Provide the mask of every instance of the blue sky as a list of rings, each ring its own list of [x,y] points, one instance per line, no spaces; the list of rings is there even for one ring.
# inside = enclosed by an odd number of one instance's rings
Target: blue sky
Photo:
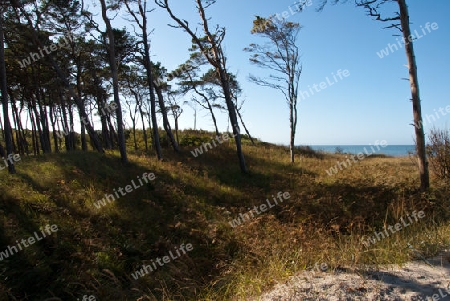
[[[328,5],[322,13],[315,12],[320,0],[312,0],[312,5],[307,7],[303,13],[291,14],[288,6],[293,7],[295,1],[219,0],[207,11],[211,23],[226,27],[227,32],[223,45],[228,59],[229,72],[237,73],[242,87],[245,101],[243,115],[252,135],[268,142],[287,144],[289,140],[289,111],[282,94],[269,88],[260,87],[247,80],[249,73],[263,75],[268,73],[248,63],[249,54],[242,51],[248,44],[265,42],[261,38],[251,35],[252,22],[256,15],[266,17],[272,14],[289,12],[288,21],[299,22],[302,26],[298,39],[303,69],[298,90],[306,91],[315,84],[319,84],[329,78],[334,84],[308,97],[299,97],[298,111],[299,115],[296,140],[296,145],[325,145],[368,144],[378,140],[386,140],[390,145],[401,144],[413,144],[414,136],[409,81],[401,79],[408,77],[404,47],[382,58],[376,55],[390,43],[396,45],[399,32],[392,29],[382,29],[387,25],[367,17],[363,9],[354,7],[353,1],[340,5]],[[445,107],[450,105],[449,93],[445,91],[450,81],[448,53],[450,30],[448,15],[450,8],[450,0],[422,1],[408,0],[412,31],[417,30],[421,36],[414,43],[420,86],[423,116],[435,114],[436,120],[424,125],[427,132],[432,125],[441,128],[449,128],[450,114],[445,112]],[[161,62],[168,70],[172,70],[189,58],[190,37],[182,30],[167,26],[171,21],[164,10],[158,8],[149,15],[149,26],[155,29],[152,35],[152,60]],[[173,1],[173,12],[194,26],[199,21],[193,0]],[[197,128],[213,131],[213,125],[207,111],[197,111]],[[180,120],[181,128],[194,128],[193,110],[186,105]],[[219,130],[224,131],[227,127],[227,113],[218,114]],[[131,30],[128,23],[119,17],[112,21],[114,26],[120,28],[126,26]],[[424,34],[422,30],[428,22],[437,24],[438,28]],[[332,75],[348,69],[349,76],[334,81]],[[445,115],[437,111],[442,107]],[[148,2],[154,8],[153,1]]]

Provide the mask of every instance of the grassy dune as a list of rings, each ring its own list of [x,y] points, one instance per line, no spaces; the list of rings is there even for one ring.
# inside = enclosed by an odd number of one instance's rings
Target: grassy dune
[[[240,175],[233,143],[229,141],[196,158],[189,152],[195,147],[185,147],[180,155],[165,148],[165,161],[157,162],[152,154],[130,153],[130,165],[123,167],[116,152],[104,154],[77,152],[25,157],[17,166],[17,175],[0,172],[1,209],[0,252],[48,225],[58,225],[57,232],[0,261],[0,300],[82,300],[83,295],[93,295],[100,300],[243,300],[259,294],[297,271],[312,268],[315,263],[326,263],[329,268],[367,264],[402,263],[417,257],[408,247],[408,243],[425,256],[431,256],[450,243],[450,186],[433,179],[432,191],[426,195],[418,193],[418,173],[412,160],[407,158],[369,157],[330,177],[325,170],[345,159],[345,155],[318,154],[301,150],[296,157],[297,162],[291,165],[287,148],[263,143],[244,145],[244,151],[251,174]],[[395,223],[415,210],[425,212],[424,218],[368,247],[361,243],[375,232]],[[93,203],[147,172],[154,173],[157,178],[99,209]],[[279,192],[289,192],[290,198],[234,228],[228,223]],[[143,265],[167,255],[182,244],[192,244],[193,250],[136,280],[131,275]]]

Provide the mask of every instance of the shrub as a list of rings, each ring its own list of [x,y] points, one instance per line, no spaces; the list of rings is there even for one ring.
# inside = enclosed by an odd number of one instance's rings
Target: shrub
[[[313,158],[322,159],[324,158],[324,154],[319,151],[314,150],[312,147],[308,146],[297,146],[296,148],[295,146],[296,153],[308,158]]]
[[[343,154],[344,153],[344,149],[342,147],[338,146],[335,148],[335,154]]]
[[[426,150],[431,170],[441,179],[446,179],[450,178],[450,131],[443,130],[437,129],[431,129],[429,136],[429,142],[426,147]]]

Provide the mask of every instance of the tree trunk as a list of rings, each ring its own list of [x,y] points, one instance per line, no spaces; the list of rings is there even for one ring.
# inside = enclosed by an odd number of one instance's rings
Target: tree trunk
[[[23,127],[21,119],[22,112],[24,107],[22,103],[21,108],[19,113],[18,111],[15,102],[14,101],[13,108],[15,110],[16,118],[18,119],[20,132],[21,134],[21,144],[23,145],[25,153],[28,155],[29,155],[28,141],[26,139],[26,133]]]
[[[40,89],[39,88],[36,94],[37,98],[37,102],[39,110],[40,123],[42,126],[42,138],[43,148],[45,153],[51,153],[51,145],[50,140],[49,127],[47,115],[47,112],[44,105],[41,104],[46,102],[45,101],[44,95]]]
[[[59,153],[58,141],[58,137],[57,137],[55,125],[56,121],[56,114],[54,114],[56,110],[55,109],[51,104],[50,106],[50,121],[52,126],[52,130],[54,143],[55,152],[58,153]]]
[[[175,133],[178,145],[179,145],[179,141],[178,128],[178,116],[176,116],[174,117],[175,127]]]
[[[122,163],[128,163],[127,155],[126,150],[126,143],[124,133],[123,121],[121,105],[119,95],[118,70],[116,62],[115,53],[115,46],[113,29],[110,22],[109,18],[107,16],[107,9],[106,5],[105,0],[100,0],[101,5],[102,9],[102,17],[104,21],[106,26],[108,38],[108,49],[110,68],[112,75],[114,100],[116,104],[117,131],[118,133],[118,145],[121,156]]]
[[[295,161],[295,135],[294,116],[294,110],[293,105],[291,102],[289,106],[290,108],[290,157],[291,163],[294,163]]]
[[[229,84],[227,73],[223,68],[219,66],[218,68],[219,75],[223,89],[224,94],[231,124],[232,124],[233,131],[236,147],[236,152],[239,160],[240,168],[242,173],[248,173],[246,165],[244,156],[242,150],[240,131],[238,125],[235,107],[231,95],[231,90]]]
[[[216,135],[218,136],[220,135],[217,124],[217,120],[213,111],[213,108],[208,98],[204,94],[200,92],[195,89],[196,93],[203,97],[207,104],[207,107],[211,115],[212,120],[215,128]]]
[[[77,90],[78,96],[80,99],[82,106],[85,107],[85,100],[82,95],[81,75],[82,73],[81,60],[81,56],[80,54],[77,58],[77,75],[76,79],[77,83]],[[85,124],[82,122],[80,122],[80,126],[81,128],[80,132],[81,138],[81,142],[82,146],[81,147],[83,151],[87,151],[86,133]],[[78,113],[81,121],[82,116],[80,112],[78,109]]]
[[[114,149],[114,146],[117,141],[118,141],[115,129],[111,121],[111,118],[108,114],[107,117],[107,123],[109,127],[109,137],[111,144],[111,149]]]
[[[31,97],[32,101],[32,107],[34,114],[35,118],[35,122],[39,137],[39,142],[41,143],[41,147],[44,154],[48,152],[47,151],[45,145],[43,134],[40,121],[41,118],[40,117],[37,110],[37,102],[33,93],[32,93]]]
[[[109,133],[107,121],[107,117],[104,115],[101,116],[102,135],[103,142],[105,146],[106,149],[112,149],[112,141]]]
[[[26,138],[27,138],[27,135],[28,131],[25,131],[22,124],[20,117],[21,115],[22,117],[22,112],[24,108],[24,106],[22,103],[20,111],[15,114],[18,116],[19,116],[19,121],[21,132],[22,140],[23,146],[24,144],[25,153],[28,155],[30,155],[29,150],[29,144]]]
[[[11,108],[13,119],[14,125],[16,130],[15,133],[17,144],[17,150],[19,154],[23,155],[24,153],[24,148],[22,142],[21,133],[21,129],[20,118],[17,113],[17,109],[15,101],[13,94],[11,90],[8,91],[10,97],[11,103]],[[16,148],[14,144],[13,147],[16,152]]]
[[[160,87],[155,86],[155,89],[157,93],[160,108],[163,118],[163,126],[166,132],[174,150],[179,153],[179,148],[177,143],[173,135],[167,115],[167,109],[164,103],[164,100],[162,92]]]
[[[71,151],[76,150],[76,139],[74,129],[74,120],[73,111],[73,107],[70,103],[68,107],[69,117],[69,124],[70,124],[68,137],[71,139],[69,139],[70,143],[70,149],[73,150]]]
[[[9,119],[8,104],[7,80],[6,75],[5,57],[4,46],[3,18],[3,14],[4,13],[0,12],[0,77],[1,79],[0,88],[2,96],[1,103],[2,101],[4,120],[4,124],[5,142],[6,150],[5,159],[8,159],[13,153],[12,135],[12,131]],[[8,170],[10,174],[14,174],[16,172],[14,162],[13,160],[7,160],[8,164]]]
[[[239,118],[241,122],[241,123],[243,126],[253,145],[255,145],[255,143],[246,126],[243,120],[243,118],[238,109],[236,105],[235,108],[236,106],[236,111]]]
[[[106,106],[107,102],[106,95],[102,94],[103,93],[98,93],[96,98],[97,102],[98,109],[98,113],[100,117],[101,125],[101,135],[105,148],[108,149],[112,150],[113,148],[113,141],[114,137],[110,134],[108,123],[108,119],[109,117],[108,112],[102,112],[102,108]]]
[[[70,151],[71,149],[70,136],[69,138],[70,125],[67,118],[67,113],[65,105],[63,101],[62,104],[61,108],[63,120],[62,119],[62,124],[64,136],[64,139],[66,151]]]
[[[132,126],[133,138],[134,148],[136,152],[138,149],[136,134],[136,108],[135,111],[135,115],[133,116],[131,109],[131,104],[130,107],[130,118],[132,122]]]
[[[36,126],[35,119],[33,115],[33,110],[30,108],[28,108],[29,113],[30,117],[31,127],[32,127],[31,131],[33,148],[33,152],[35,156],[40,154],[40,149],[39,142],[36,131]]]
[[[145,46],[144,44],[145,52],[146,67],[147,75],[147,83],[149,87],[150,93],[150,107],[151,113],[150,111],[151,116],[153,135],[152,134],[153,145],[154,145],[158,160],[162,160],[163,159],[160,141],[159,132],[157,121],[156,112],[156,99],[154,91],[152,69],[152,64],[150,60],[149,50],[146,39],[144,34]]]
[[[409,76],[411,90],[416,140],[416,146],[418,157],[418,164],[420,176],[420,188],[423,192],[428,190],[430,185],[428,167],[426,157],[425,136],[423,127],[417,125],[422,125],[422,118],[421,105],[417,72],[417,68],[412,40],[408,43],[410,35],[411,35],[408,8],[405,0],[397,0],[398,4],[399,4],[401,25],[405,42],[405,48],[408,62]]]
[[[141,119],[143,130],[143,135],[145,146],[145,151],[148,152],[148,139],[146,131],[146,125],[145,127],[144,117],[143,113],[142,106],[141,102],[139,102],[139,107],[138,105],[140,116],[141,114]]]
[[[154,89],[152,66],[153,65],[150,58],[150,52],[148,40],[147,27],[147,18],[145,14],[146,10],[146,2],[143,8],[140,4],[140,8],[142,17],[142,36],[144,47],[144,66],[146,70],[146,77],[150,95],[150,105],[152,126],[151,127],[153,131],[152,137],[153,145],[154,145],[158,160],[162,160],[163,159],[159,135],[159,130],[157,122],[156,111],[156,99]],[[142,14],[142,10],[145,12]]]
[[[80,123],[81,129],[81,134],[80,132],[81,137],[82,149],[83,151],[87,151],[89,149],[87,149],[86,132],[86,128],[84,123],[82,122]],[[80,117],[81,119],[81,116],[79,113]]]
[[[147,112],[148,119],[147,117],[148,122],[148,126],[150,137],[152,142],[151,146],[153,149],[154,145],[154,141],[153,143],[154,139],[153,132],[151,118],[151,113],[147,111],[146,114]]]

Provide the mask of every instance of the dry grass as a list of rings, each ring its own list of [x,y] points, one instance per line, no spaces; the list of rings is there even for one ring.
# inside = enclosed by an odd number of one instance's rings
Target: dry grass
[[[434,179],[430,194],[418,194],[418,174],[410,158],[368,158],[330,177],[325,170],[345,159],[345,155],[312,156],[308,154],[298,155],[296,164],[289,164],[288,149],[263,143],[256,146],[245,145],[244,150],[250,174],[240,175],[232,142],[221,145],[195,159],[187,149],[177,156],[167,149],[165,162],[158,162],[151,156],[140,154],[130,155],[130,166],[122,167],[116,152],[105,155],[79,152],[39,157],[23,157],[16,176],[0,173],[1,204],[3,229],[0,235],[1,246],[10,245],[48,223],[57,224],[61,230],[45,243],[36,244],[5,261],[0,261],[2,301],[8,292],[19,300],[35,300],[57,296],[63,300],[74,299],[91,294],[102,300],[242,300],[258,294],[297,271],[313,267],[315,263],[325,263],[331,268],[361,264],[403,263],[416,256],[407,248],[408,242],[426,256],[435,254],[439,249],[449,245],[449,186]],[[182,243],[193,243],[193,251],[135,282],[130,275],[145,262],[165,255]],[[131,179],[148,171],[154,172],[157,180],[98,210],[92,204],[114,189],[129,184]],[[367,248],[361,243],[364,237],[395,223],[412,210],[425,212],[426,218]],[[229,221],[253,207],[261,204],[279,191],[289,191],[291,198],[236,228],[230,226]]]

